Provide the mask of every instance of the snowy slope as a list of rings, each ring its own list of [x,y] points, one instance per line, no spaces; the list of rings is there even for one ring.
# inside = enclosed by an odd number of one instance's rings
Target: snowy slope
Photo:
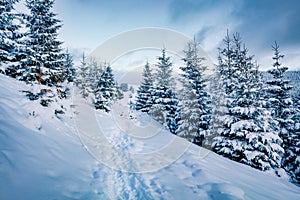
[[[33,102],[26,99],[20,90],[25,90],[31,87],[0,74],[0,199],[6,200],[15,199],[300,199],[300,191],[298,187],[286,181],[229,160],[209,151],[193,145],[157,127],[159,131],[154,135],[143,139],[129,133],[125,133],[128,122],[125,117],[119,113],[105,114],[100,111],[95,113],[101,129],[110,143],[117,149],[120,154],[110,155],[109,159],[117,162],[124,161],[124,166],[130,166],[127,171],[131,169],[148,169],[148,172],[135,173],[118,170],[119,166],[109,166],[103,164],[97,155],[105,156],[103,148],[98,145],[99,154],[78,135],[76,129],[80,128],[73,120],[78,113],[73,116],[74,110],[69,108],[73,103],[71,99],[52,103],[50,108],[44,108],[37,102]],[[146,156],[166,146],[171,153],[181,148],[188,148],[181,156],[169,165],[155,169],[146,167],[153,165],[160,159],[162,164],[166,161],[160,157],[150,159]],[[150,122],[147,116],[136,114],[137,118],[131,121],[142,126]],[[67,109],[65,115],[57,117],[52,110],[62,105]],[[143,155],[145,163],[137,167],[136,159],[139,155]],[[82,106],[86,103],[81,100]],[[119,102],[120,106],[125,102]],[[116,121],[121,123],[116,125]]]

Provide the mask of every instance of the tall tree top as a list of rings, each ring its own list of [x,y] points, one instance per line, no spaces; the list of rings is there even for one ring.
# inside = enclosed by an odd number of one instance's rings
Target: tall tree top
[[[31,9],[29,10],[33,13],[37,13],[39,14],[48,13],[53,6],[55,1],[56,0],[26,0],[26,6]]]
[[[153,79],[152,70],[150,67],[150,65],[148,61],[147,62],[143,70],[143,74],[144,80],[143,79],[144,84],[151,84],[153,83]]]
[[[166,56],[166,49],[162,49],[162,55],[157,58],[158,61],[156,65],[158,67],[157,74],[157,79],[161,87],[170,88],[173,83],[172,72],[172,63],[169,56]]]
[[[275,40],[273,47],[272,45],[272,48],[274,52],[274,56],[271,58],[275,61],[273,65],[277,70],[278,70],[281,65],[280,60],[285,56],[281,54],[280,55],[279,46]]]

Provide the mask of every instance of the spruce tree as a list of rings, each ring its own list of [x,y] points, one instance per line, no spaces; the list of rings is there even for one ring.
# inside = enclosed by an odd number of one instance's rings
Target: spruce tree
[[[76,81],[76,85],[79,89],[80,90],[80,94],[85,98],[87,98],[89,96],[89,92],[88,88],[89,84],[87,80],[88,80],[89,72],[88,74],[89,69],[85,55],[83,53],[81,63],[78,70],[77,75]]]
[[[108,112],[112,109],[111,108],[113,102],[116,98],[116,84],[114,80],[113,74],[110,65],[107,65],[105,69],[97,83],[97,86],[94,91],[95,98],[94,103],[96,109],[101,109],[107,112]]]
[[[215,65],[214,74],[209,78],[211,78],[210,85],[211,103],[211,107],[212,111],[209,129],[209,136],[207,137],[208,145],[212,146],[211,145],[215,137],[223,132],[224,128],[223,120],[226,113],[228,113],[228,109],[226,103],[225,96],[224,80],[226,80],[224,71],[223,67],[226,66],[222,64],[224,57],[223,59],[221,55],[218,56],[219,64]]]
[[[124,93],[121,87],[117,81],[116,84],[116,89],[115,98],[116,100],[120,100],[124,98]]]
[[[147,62],[143,70],[143,79],[137,91],[136,101],[135,105],[135,109],[144,112],[149,112],[150,109],[152,105],[151,104],[151,89],[153,88],[153,84],[154,80],[153,79],[152,70],[150,67],[149,63]]]
[[[292,116],[293,112],[293,101],[289,91],[293,88],[289,83],[289,80],[285,79],[284,76],[288,69],[288,68],[281,65],[281,59],[285,56],[280,53],[279,48],[276,42],[272,47],[274,52],[273,60],[274,60],[273,68],[267,71],[272,75],[272,79],[267,82],[267,96],[268,100],[266,105],[272,113],[273,118],[279,122],[280,133],[280,137],[284,140],[284,147],[289,145],[289,139],[290,135],[289,135],[292,130],[293,124]]]
[[[160,123],[169,129],[171,133],[175,133],[178,127],[177,126],[176,115],[178,107],[178,100],[174,91],[174,86],[175,82],[172,76],[172,63],[169,57],[166,56],[166,50],[162,48],[162,55],[157,58],[158,60],[157,65],[158,69],[155,75],[156,79],[153,88],[151,89],[151,93],[152,97],[151,102],[152,105],[149,113]]]
[[[23,45],[22,44],[21,39],[23,35],[20,31],[21,26],[19,25],[21,16],[14,11],[14,7],[15,3],[19,2],[19,0],[0,0],[0,73],[4,74],[4,73],[12,77],[16,78],[22,75],[22,71],[20,62],[23,57],[22,49]],[[19,23],[15,22],[19,19]]]
[[[281,147],[281,140],[275,128],[276,123],[271,116],[270,112],[263,107],[262,80],[257,65],[253,64],[253,57],[247,55],[247,49],[242,46],[242,42],[238,34],[233,36],[233,41],[227,36],[225,40],[226,47],[220,51],[220,62],[222,73],[225,73],[222,79],[225,89],[225,102],[227,106],[227,110],[223,118],[223,129],[213,144],[213,149],[218,153],[235,161],[243,163],[264,171],[275,169],[275,173],[281,166],[281,157],[283,150]]]
[[[283,160],[283,165],[285,168],[289,173],[291,177],[291,180],[299,185],[300,185],[300,96],[297,96],[294,101],[294,105],[295,111],[293,116],[294,124],[293,133],[291,137],[291,143],[290,147],[286,150],[286,154]]]
[[[93,91],[97,88],[97,83],[100,78],[100,77],[103,72],[104,67],[105,69],[106,63],[101,63],[97,62],[94,58],[90,58],[88,62],[87,63],[88,67],[86,80],[88,84],[89,90],[90,91],[92,92]]]
[[[296,98],[295,97],[294,104],[295,111],[292,120],[294,121],[294,125],[289,139],[290,140],[288,149],[286,147],[285,154],[283,160],[283,166],[285,169],[289,174],[291,178],[291,181],[299,185],[300,185],[300,97]]]
[[[26,25],[28,29],[26,34],[28,39],[26,42],[27,48],[27,60],[25,64],[27,65],[28,69],[27,73],[24,78],[26,81],[37,82],[42,84],[51,86],[56,84],[62,81],[63,68],[64,62],[64,54],[61,47],[62,42],[57,39],[58,35],[58,30],[62,27],[61,22],[51,10],[54,4],[54,0],[26,0],[26,7],[30,10],[30,14],[25,17],[27,23]]]
[[[273,68],[267,71],[272,75],[272,79],[267,82],[267,91],[266,98],[268,99],[266,105],[267,107],[272,113],[273,118],[278,122],[279,131],[279,135],[283,141],[283,147],[285,151],[283,158],[282,164],[284,169],[290,174],[292,180],[299,183],[300,177],[300,143],[299,129],[296,122],[298,119],[297,109],[298,108],[294,107],[292,98],[290,94],[292,87],[289,83],[289,80],[284,78],[286,73],[289,68],[282,66],[281,60],[285,57],[280,53],[278,44],[276,42],[272,47],[274,52],[273,61],[274,59]]]
[[[75,82],[76,74],[76,70],[74,66],[72,55],[70,54],[68,50],[67,50],[65,54],[64,55],[64,64],[62,78],[62,82],[66,81],[71,82]]]
[[[207,91],[207,81],[204,75],[206,68],[203,63],[204,58],[199,57],[199,45],[195,39],[189,43],[186,50],[184,51],[186,55],[184,59],[183,59],[186,64],[187,65],[180,68],[183,73],[181,74],[182,78],[181,80],[183,87],[181,92],[180,103],[180,117],[179,126],[177,131],[177,135],[187,138],[190,141],[199,145],[201,145],[205,137],[208,136],[208,131],[211,111],[210,104],[210,96]]]

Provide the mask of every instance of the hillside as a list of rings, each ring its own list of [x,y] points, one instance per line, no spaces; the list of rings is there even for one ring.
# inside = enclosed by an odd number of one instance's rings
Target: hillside
[[[93,138],[88,131],[85,139],[82,134],[78,135],[78,131],[94,127],[89,123],[86,127],[80,126],[80,107],[90,107],[84,100],[73,97],[74,103],[71,99],[53,101],[50,107],[43,107],[36,101],[29,101],[21,91],[28,90],[33,87],[0,74],[0,199],[8,200],[13,199],[132,199],[291,199],[300,199],[300,191],[298,187],[284,180],[229,160],[214,153],[191,144],[163,130],[156,124],[152,123],[153,128],[158,131],[153,135],[143,138],[125,130],[131,130],[129,120],[141,127],[147,126],[149,118],[138,113],[133,113],[136,117],[128,119],[119,112],[107,114],[100,111],[95,112],[96,119],[108,142],[118,150],[119,154],[105,155],[105,147],[95,131]],[[171,155],[158,154],[158,158],[149,156],[155,152],[161,152],[166,148]],[[54,110],[59,107],[64,109],[65,115],[54,114]],[[181,148],[186,148],[178,158],[171,157]],[[137,163],[139,157],[145,158],[142,164]],[[168,158],[174,159],[165,166],[163,165]],[[121,105],[125,102],[119,102],[116,107]],[[112,161],[108,164],[104,161]]]

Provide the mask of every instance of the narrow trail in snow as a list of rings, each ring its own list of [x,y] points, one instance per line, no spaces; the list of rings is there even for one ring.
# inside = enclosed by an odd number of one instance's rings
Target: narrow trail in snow
[[[168,196],[159,182],[154,178],[148,178],[143,176],[143,173],[138,173],[126,172],[118,170],[113,169],[109,167],[99,164],[97,169],[94,170],[93,175],[93,180],[92,184],[95,188],[99,188],[100,190],[105,191],[105,194],[99,194],[103,197],[105,197],[108,199],[118,199],[122,200],[135,199],[164,199]],[[128,138],[124,136],[118,139],[124,143],[128,142]],[[130,157],[124,157],[124,162],[128,162],[128,165],[130,165]]]

